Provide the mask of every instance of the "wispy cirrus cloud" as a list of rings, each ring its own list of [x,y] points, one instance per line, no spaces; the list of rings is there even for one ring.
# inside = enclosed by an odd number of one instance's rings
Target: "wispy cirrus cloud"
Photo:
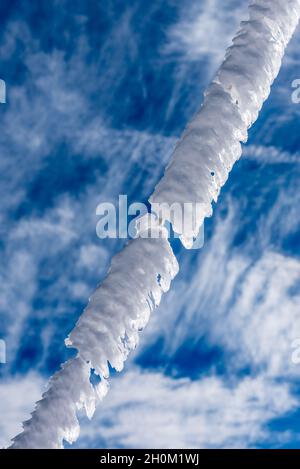
[[[188,9],[186,5],[178,22],[171,26],[168,32],[168,42],[163,52],[169,54],[176,53],[181,55],[181,59],[185,61],[197,61],[207,59],[210,63],[211,68],[214,69],[220,65],[225,55],[226,48],[230,46],[232,38],[239,26],[240,21],[247,15],[247,11],[248,1],[239,2],[235,0],[227,0],[221,3],[217,0],[206,0],[200,3],[190,2]]]

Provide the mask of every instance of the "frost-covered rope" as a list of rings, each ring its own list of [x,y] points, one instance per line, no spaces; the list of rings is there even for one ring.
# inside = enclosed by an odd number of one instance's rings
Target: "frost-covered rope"
[[[241,142],[247,142],[247,132],[256,119],[263,104],[270,92],[270,88],[279,71],[285,49],[299,21],[300,9],[300,0],[256,0],[249,8],[249,20],[241,23],[240,30],[233,40],[232,46],[228,49],[223,63],[205,94],[204,103],[200,110],[188,125],[176,147],[163,177],[159,182],[150,200],[155,212],[155,204],[160,204],[160,217],[173,223],[174,231],[180,234],[184,245],[190,248],[204,219],[212,215],[212,200],[217,201],[220,190],[226,181],[233,165],[240,157],[242,153]],[[169,207],[175,204],[188,204],[194,207],[195,220],[193,224],[185,226],[170,217]],[[166,210],[162,209],[164,203]]]
[[[24,431],[14,439],[12,448],[58,448],[63,446],[63,441],[74,442],[79,434],[77,411],[84,407],[88,416],[92,416],[97,403],[107,391],[108,363],[120,372],[129,352],[138,344],[138,333],[146,324],[153,309],[159,304],[162,293],[168,290],[171,282],[178,270],[178,265],[167,238],[167,232],[159,222],[151,226],[160,236],[155,239],[141,237],[133,241],[113,259],[108,276],[92,296],[86,309],[67,340],[67,344],[78,349],[78,356],[64,364],[59,372],[52,377],[47,390],[37,404],[30,420],[24,423]],[[300,0],[257,0],[250,7],[250,19],[241,24],[241,29],[235,38],[215,79],[206,93],[202,108],[186,129],[174,152],[171,162],[151,198],[151,203],[167,203],[169,207],[174,203],[192,203],[201,205],[201,210],[197,212],[196,224],[190,232],[183,232],[181,226],[173,224],[175,231],[181,234],[183,242],[189,247],[205,217],[212,214],[211,202],[217,199],[221,187],[225,182],[234,163],[241,156],[241,142],[246,141],[248,129],[256,119],[263,103],[270,91],[270,86],[278,73],[285,48],[297,25],[300,14]],[[97,386],[90,384],[90,368],[95,369],[101,380]],[[167,210],[162,218],[171,221]]]
[[[152,223],[152,238],[143,238],[144,232],[140,232],[140,237],[132,241],[118,254],[113,258],[108,275],[92,296],[84,312],[66,342],[68,346],[75,347],[78,351],[78,356],[64,364],[61,370],[52,377],[47,390],[37,404],[30,420],[24,423],[24,431],[14,439],[13,448],[62,448],[64,439],[71,444],[78,438],[79,426],[76,414],[78,410],[84,408],[90,419],[94,412],[96,403],[107,393],[109,372],[108,363],[120,372],[129,353],[137,346],[139,338],[137,333],[145,327],[154,308],[158,306],[163,292],[169,289],[171,281],[178,272],[178,265],[168,240],[168,231],[158,224]],[[101,380],[97,385],[91,385],[90,380],[91,369],[95,370]]]

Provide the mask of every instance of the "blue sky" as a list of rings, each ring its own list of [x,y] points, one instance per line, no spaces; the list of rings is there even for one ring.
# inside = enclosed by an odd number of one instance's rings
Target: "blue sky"
[[[7,364],[0,366],[0,444],[4,447],[21,428],[20,422],[27,418],[49,377],[72,352],[64,347],[64,339],[73,327],[93,290],[106,273],[111,256],[123,247],[124,240],[99,240],[96,235],[96,208],[100,201],[116,202],[119,194],[128,194],[129,201],[146,202],[170,157],[174,144],[188,121],[201,104],[203,94],[246,11],[247,0],[156,0],[149,2],[139,0],[15,1],[2,0],[0,7],[0,78],[7,82],[7,104],[0,105],[1,121],[0,148],[0,312],[0,336],[7,344]],[[244,155],[234,168],[210,219],[205,224],[205,247],[199,251],[186,251],[176,242],[174,247],[180,263],[180,273],[141,337],[140,346],[130,358],[122,374],[113,376],[110,391],[91,423],[82,417],[82,433],[75,447],[207,447],[299,447],[300,365],[292,364],[292,341],[300,336],[300,201],[299,132],[300,106],[291,103],[292,81],[299,78],[300,34],[299,28],[288,49],[281,72],[244,149]]]

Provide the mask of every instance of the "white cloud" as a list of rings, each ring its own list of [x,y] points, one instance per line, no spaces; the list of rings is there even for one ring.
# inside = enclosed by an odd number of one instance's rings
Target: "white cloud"
[[[0,268],[1,279],[0,288],[0,310],[2,314],[3,322],[3,326],[7,325],[6,333],[1,338],[6,340],[8,367],[20,346],[22,338],[25,332],[24,325],[31,312],[31,304],[37,289],[37,269],[31,253],[27,252],[25,248],[20,246],[15,252],[10,252],[10,259],[8,264],[3,263]]]
[[[212,328],[210,333],[217,343],[224,344],[227,350],[236,352],[234,360],[241,363],[249,363],[251,367],[266,368],[268,373],[274,376],[299,376],[300,368],[293,365],[291,358],[293,340],[300,334],[300,319],[298,313],[300,309],[300,293],[292,294],[292,289],[300,280],[300,261],[269,251],[264,254],[262,258],[253,265],[248,265],[243,278],[238,285],[236,268],[234,273],[237,298],[233,306],[228,308],[227,314],[224,312],[217,322]],[[228,270],[230,282],[230,270],[233,264]]]
[[[300,152],[293,153],[286,151],[282,151],[274,146],[256,145],[254,144],[245,146],[243,150],[243,158],[245,158],[258,161],[259,163],[276,164],[286,163],[291,164],[300,164]]]
[[[169,33],[169,41],[165,49],[165,53],[181,53],[184,60],[198,61],[199,59],[208,58],[214,68],[220,64],[225,54],[226,49],[230,46],[232,38],[237,30],[241,19],[246,19],[248,2],[247,1],[237,2],[233,0],[220,1],[216,0],[206,0],[200,3],[194,2],[188,10],[185,4],[182,14],[182,17],[179,22],[171,26]]]
[[[175,380],[158,373],[143,373],[138,369],[133,369],[112,381],[111,390],[98,410],[92,422],[84,422],[78,444],[81,447],[104,447],[147,448],[172,448],[251,447],[258,443],[270,440],[272,444],[276,444],[276,438],[282,443],[289,435],[273,433],[271,437],[267,425],[270,420],[295,409],[297,402],[290,394],[288,384],[279,384],[263,376],[243,379],[230,385],[221,378],[216,376],[206,377],[197,381],[182,379]]]
[[[20,376],[0,381],[0,413],[1,417],[0,424],[0,447],[5,447],[9,446],[11,438],[22,431],[22,427],[21,423],[29,418],[34,407],[34,403],[40,398],[44,380],[36,374],[32,373],[25,376]]]

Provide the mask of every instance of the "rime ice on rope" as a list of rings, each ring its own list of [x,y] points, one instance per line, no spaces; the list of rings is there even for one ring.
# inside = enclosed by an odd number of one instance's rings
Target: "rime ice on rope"
[[[242,23],[240,31],[234,40],[216,77],[206,94],[202,108],[189,125],[174,152],[172,160],[151,198],[151,203],[183,204],[187,203],[200,204],[201,210],[197,214],[196,227],[185,233],[174,223],[174,230],[182,235],[182,240],[186,246],[190,245],[205,217],[212,214],[211,202],[217,199],[221,187],[225,182],[234,163],[241,156],[241,142],[247,141],[247,131],[257,117],[263,102],[267,97],[272,83],[278,73],[285,48],[295,29],[300,15],[300,0],[257,0],[250,8],[250,20]],[[120,371],[128,354],[138,343],[138,331],[145,326],[154,307],[159,304],[162,292],[167,291],[171,281],[178,271],[178,265],[167,239],[167,231],[157,223],[155,228],[162,236],[158,239],[144,238],[140,229],[140,238],[133,241],[113,259],[110,271],[107,277],[91,298],[87,307],[67,341],[68,345],[77,348],[78,356],[63,365],[50,381],[48,389],[34,411],[30,420],[24,424],[24,431],[14,439],[13,448],[61,448],[64,440],[71,442],[77,438],[79,429],[76,413],[78,409],[84,408],[90,418],[93,414],[96,403],[107,392],[108,363]],[[90,368],[95,369],[102,379],[96,388],[90,384]],[[166,211],[164,218],[171,221]]]
[[[78,350],[78,356],[63,365],[62,369],[52,377],[48,389],[39,402],[29,421],[24,423],[24,431],[14,439],[13,448],[63,448],[63,439],[71,443],[76,440],[79,434],[79,426],[76,414],[79,409],[84,408],[90,419],[94,412],[97,401],[105,395],[108,387],[107,380],[109,374],[108,363],[120,372],[129,352],[135,348],[138,343],[138,332],[144,328],[153,309],[160,303],[161,295],[169,289],[171,281],[177,273],[178,265],[167,238],[168,234],[166,229],[156,224],[155,228],[152,223],[152,233],[156,238],[143,238],[143,232],[139,232],[141,237],[132,241],[118,254],[113,258],[108,275],[92,296],[87,307],[66,342]],[[99,385],[92,386],[90,382],[90,371],[93,367],[101,378]]]
[[[138,343],[138,332],[144,328],[153,309],[159,305],[162,293],[169,289],[171,281],[177,273],[178,265],[167,238],[168,234],[166,228],[157,228],[157,235],[161,234],[159,238],[139,238],[131,242],[113,259],[109,275],[92,296],[87,307],[67,341],[67,345],[78,349],[81,357],[90,363],[103,380],[109,377],[108,361],[117,371],[121,371],[129,351],[134,349]]]
[[[54,449],[63,447],[63,439],[71,443],[78,438],[80,429],[76,414],[78,410],[84,408],[88,416],[91,418],[94,412],[97,398],[96,392],[90,382],[90,366],[79,357],[68,361],[62,366],[61,370],[54,375],[49,382],[47,391],[44,393],[41,400],[37,402],[35,410],[33,411],[31,419],[23,423],[23,432],[14,438],[14,442],[11,448],[47,448]]]
[[[187,248],[191,246],[205,218],[212,215],[212,200],[217,201],[220,190],[226,181],[233,164],[240,158],[242,151],[241,142],[247,142],[247,131],[257,118],[263,103],[269,95],[271,86],[279,71],[284,51],[298,23],[300,12],[300,0],[257,0],[250,7],[249,20],[241,23],[241,28],[227,52],[224,60],[213,82],[205,94],[203,106],[187,127],[175,149],[170,163],[150,199],[154,211],[154,204],[165,204],[170,207],[174,204],[179,204],[183,207],[186,203],[198,208],[194,211],[196,220],[189,230],[172,220],[168,209],[159,213],[161,217],[173,223],[174,231],[180,234],[183,243]]]

